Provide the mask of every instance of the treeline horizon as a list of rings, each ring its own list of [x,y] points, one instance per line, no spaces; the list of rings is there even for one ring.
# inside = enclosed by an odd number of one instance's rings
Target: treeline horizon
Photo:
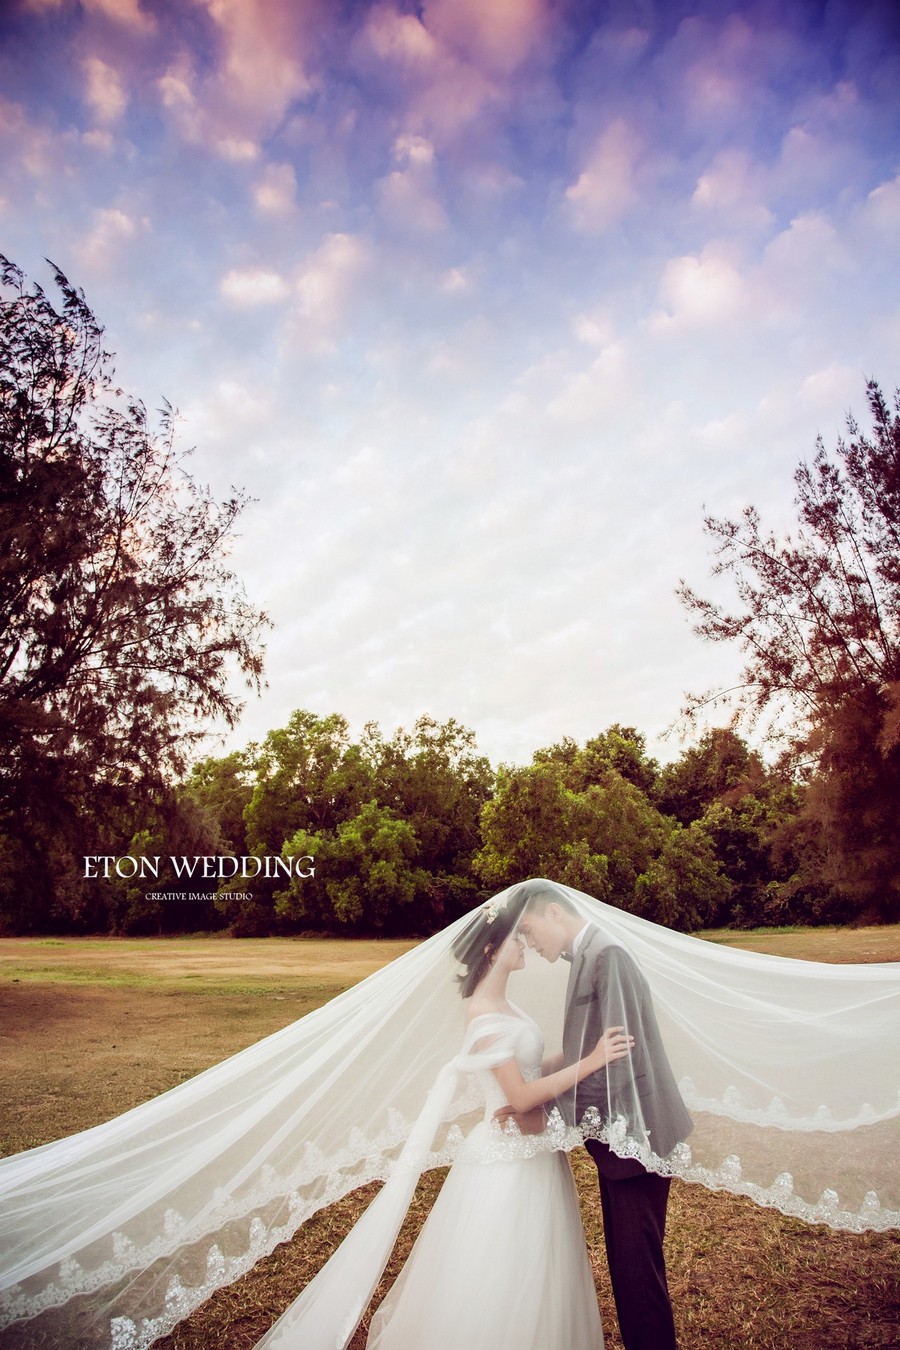
[[[647,754],[645,737],[634,728],[616,724],[580,745],[571,737],[535,752],[529,765],[494,767],[478,750],[474,733],[452,719],[442,723],[425,715],[387,739],[373,722],[354,740],[345,717],[299,710],[256,745],[199,760],[171,793],[101,822],[82,821],[83,856],[69,853],[70,875],[48,877],[46,904],[2,916],[7,933],[151,935],[227,930],[235,937],[301,934],[402,937],[428,936],[509,884],[539,874],[570,885],[622,909],[677,929],[875,922],[891,917],[875,896],[829,878],[814,790],[781,767],[767,767],[759,753],[731,728],[711,728],[664,766]],[[258,877],[204,878],[182,866],[183,858],[279,859],[282,866],[260,865]],[[119,876],[111,863],[84,866],[85,857],[160,859],[140,876]]]

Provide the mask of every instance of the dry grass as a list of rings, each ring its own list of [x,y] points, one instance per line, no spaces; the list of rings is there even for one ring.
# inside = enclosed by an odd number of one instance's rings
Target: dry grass
[[[410,940],[357,941],[336,939],[245,939],[237,941],[218,935],[152,939],[76,938],[0,938],[0,978],[65,984],[120,985],[186,992],[195,984],[204,990],[238,993],[296,993],[299,988],[318,995],[320,1003],[351,986],[417,944]]]
[[[706,939],[724,945],[786,957],[832,963],[870,963],[900,961],[900,925],[855,928],[825,927],[812,929],[796,927],[739,931],[725,929],[709,931],[701,935]]]
[[[270,941],[232,943],[219,938],[160,940],[0,941],[0,1021],[5,1051],[0,1069],[0,1148],[9,1153],[81,1129],[145,1099],[293,1020],[404,950],[411,944]],[[880,1350],[900,1344],[900,1244],[893,1235],[849,1235],[800,1224],[741,1199],[675,1183],[670,1204],[667,1257],[681,1350]],[[318,1215],[241,1281],[215,1295],[162,1344],[169,1350],[248,1350],[333,1250],[375,1190],[370,1186]],[[713,940],[822,960],[883,960],[900,958],[900,928],[710,935]],[[572,1156],[609,1350],[621,1350],[605,1262],[595,1171],[585,1153]],[[434,1173],[423,1179],[383,1283],[386,1288],[403,1262],[443,1178]],[[365,1325],[354,1338],[352,1350],[364,1347]]]

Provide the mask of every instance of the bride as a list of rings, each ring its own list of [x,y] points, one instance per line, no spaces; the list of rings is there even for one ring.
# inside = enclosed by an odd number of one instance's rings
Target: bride
[[[459,1328],[472,1313],[465,1282],[490,1292],[489,1314],[513,1323],[517,1350],[536,1316],[555,1328],[542,1345],[557,1345],[560,1325],[572,1327],[562,1344],[599,1347],[601,1333],[564,1151],[593,1138],[651,1171],[741,1195],[800,1219],[856,1232],[900,1227],[900,1181],[896,1169],[900,1099],[890,1048],[900,1039],[897,968],[889,964],[829,966],[738,951],[665,929],[564,886],[543,882],[628,953],[646,977],[676,1083],[695,1123],[692,1134],[661,1157],[621,1113],[565,1124],[554,1111],[541,1133],[506,1134],[490,1124],[494,1104],[510,1095],[522,1105],[566,1090],[539,1073],[541,1038],[552,1051],[560,1044],[567,969],[522,955],[513,933],[516,888],[511,888],[296,1023],[113,1121],[0,1162],[0,1323],[6,1343],[145,1350],[222,1286],[230,1285],[322,1208],[374,1179],[386,1182],[350,1234],[288,1312],[304,1315],[304,1350],[317,1344],[305,1331],[322,1315],[332,1346],[345,1344],[367,1307],[422,1169],[452,1164],[447,1182],[408,1265],[371,1324],[371,1350],[396,1350],[422,1301],[451,1300],[455,1346],[479,1339]],[[592,1056],[614,1057],[630,1047],[607,1036],[568,1072],[585,1075]],[[471,985],[462,1027],[459,970]],[[615,1062],[624,1073],[640,1054],[639,1044]],[[485,1332],[484,1342],[503,1346],[502,1332]]]

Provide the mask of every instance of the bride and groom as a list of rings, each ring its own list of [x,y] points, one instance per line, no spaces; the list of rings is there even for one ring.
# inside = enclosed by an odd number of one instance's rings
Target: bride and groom
[[[646,980],[628,951],[580,914],[564,893],[530,881],[485,906],[454,944],[466,1024],[461,1052],[447,1069],[475,1077],[484,1114],[461,1148],[399,1278],[372,1318],[367,1350],[505,1350],[602,1350],[603,1335],[571,1170],[553,1140],[569,1125],[598,1135],[617,1125],[619,1152],[664,1158],[692,1128],[663,1047]],[[648,1170],[636,1156],[621,1156],[599,1137],[585,1140],[598,1171],[607,1255],[621,1333],[626,1350],[674,1350],[676,1341],[662,1249],[670,1178]],[[404,1161],[328,1264],[258,1345],[266,1350],[293,1350],[334,1343],[320,1318],[323,1305],[345,1296],[350,1306],[336,1341],[348,1343],[387,1256],[421,1162],[421,1141],[416,1166]],[[570,960],[561,1055],[545,1060],[539,1026],[508,999],[507,981],[524,963],[525,943],[547,961]],[[374,1266],[359,1296],[359,1270]]]

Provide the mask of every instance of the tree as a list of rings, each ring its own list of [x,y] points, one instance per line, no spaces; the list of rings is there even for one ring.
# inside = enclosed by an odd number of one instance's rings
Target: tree
[[[707,922],[728,896],[728,884],[719,867],[710,841],[700,825],[687,829],[659,812],[637,785],[613,767],[598,770],[595,756],[597,741],[588,742],[595,771],[595,781],[585,782],[584,753],[569,741],[535,754],[532,766],[501,769],[495,793],[482,812],[483,846],[473,865],[487,885],[504,886],[528,876],[546,876],[589,892],[616,906],[672,926],[694,929]]]
[[[372,796],[372,772],[358,746],[351,741],[348,722],[338,713],[321,717],[308,710],[294,710],[286,726],[269,732],[260,746],[248,750],[243,773],[253,782],[242,815],[247,854],[280,856],[286,843],[305,831],[320,846]],[[236,935],[260,935],[274,931],[282,920],[301,916],[300,906],[283,906],[276,911],[276,901],[284,882],[277,877],[257,877],[250,889],[240,878],[221,886],[217,904]],[[305,904],[312,907],[319,896],[322,924],[327,920],[328,909],[323,899],[324,880],[321,869],[314,880],[303,882]],[[243,897],[249,889],[253,895],[250,902]]]
[[[253,786],[250,780],[256,746],[251,746],[245,751],[234,751],[223,757],[207,757],[195,763],[181,789],[180,795],[183,800],[189,800],[207,816],[215,852],[242,855],[248,851],[244,815],[253,795]]]
[[[140,824],[130,838],[128,832],[129,817],[124,814],[121,818],[118,852],[134,858],[143,856],[160,859],[160,867],[155,880],[113,874],[96,883],[102,891],[105,925],[115,935],[137,935],[204,931],[223,927],[223,922],[216,909],[215,880],[179,876],[169,859],[171,855],[192,857],[217,852],[219,840],[209,815],[189,796],[177,792],[168,796],[165,810],[154,810],[145,803],[129,819]]]
[[[712,802],[697,823],[711,842],[720,865],[730,884],[727,902],[714,917],[714,921],[742,927],[790,922],[811,917],[803,889],[798,883],[798,852],[788,844],[796,830],[800,793],[797,785],[773,776],[751,790],[723,795]]]
[[[646,738],[634,728],[614,723],[604,732],[588,740],[582,749],[572,738],[566,737],[559,744],[537,751],[534,756],[534,762],[557,762],[566,766],[566,780],[569,786],[577,790],[582,790],[591,784],[602,781],[605,774],[612,769],[647,795],[652,795],[659,770],[657,762],[646,755]]]
[[[276,854],[297,829],[331,830],[354,813],[371,794],[372,780],[370,768],[350,738],[349,722],[338,713],[321,717],[308,710],[295,710],[285,727],[269,732],[253,760],[254,784],[251,798],[243,813],[250,852]]]
[[[407,933],[432,932],[477,903],[480,887],[470,868],[480,838],[478,820],[494,779],[488,760],[477,753],[473,733],[452,719],[443,724],[428,716],[420,716],[411,732],[401,728],[387,741],[375,723],[367,724],[359,743],[352,741],[346,718],[297,710],[284,727],[274,731],[239,760],[204,761],[186,785],[193,800],[213,814],[223,832],[230,817],[232,843],[238,832],[233,811],[245,793],[242,820],[247,853],[287,858],[311,855],[317,860],[315,877],[297,877],[286,886],[281,876],[255,878],[249,903],[243,895],[247,888],[238,880],[224,884],[216,902],[237,934],[308,928]]]
[[[285,857],[315,857],[318,883],[293,874],[287,887],[276,895],[276,911],[283,920],[303,920],[306,926],[344,929],[356,933],[386,933],[407,931],[417,921],[407,913],[426,879],[414,863],[419,844],[410,822],[397,819],[390,810],[370,800],[352,819],[342,822],[335,831],[315,834],[300,830],[282,851]]]
[[[259,638],[266,617],[249,603],[226,561],[229,541],[246,500],[239,492],[221,504],[191,479],[174,444],[174,412],[166,405],[154,431],[142,404],[115,387],[102,330],[81,292],[54,268],[61,305],[55,308],[39,285],[28,289],[20,270],[0,256],[0,831],[14,841],[20,863],[6,879],[8,889],[28,884],[27,873],[47,875],[46,852],[62,860],[85,850],[79,842],[122,802],[141,794],[158,801],[182,772],[212,718],[233,727],[243,706],[230,687],[234,667],[250,687],[258,687],[263,666]],[[67,866],[51,903],[72,914],[85,901]]]
[[[680,596],[696,619],[696,632],[711,641],[737,642],[746,658],[735,714],[752,724],[771,713],[770,734],[782,734],[790,759],[812,779],[804,809],[819,827],[821,874],[839,890],[852,891],[860,909],[874,917],[891,918],[900,908],[900,657],[900,394],[895,394],[892,411],[874,380],[866,384],[872,431],[865,435],[851,415],[847,420],[847,440],[839,439],[834,455],[828,453],[820,436],[812,464],[802,463],[796,473],[798,530],[782,539],[764,530],[757,510],[748,506],[739,521],[708,517],[705,523],[718,555],[713,574],[733,577],[739,605],[733,609],[702,598],[682,582]],[[695,716],[709,695],[691,698],[686,712]]]
[[[664,838],[659,853],[649,859],[643,872],[637,875],[634,882],[634,898],[628,908],[655,922],[690,932],[710,926],[726,905],[731,894],[731,881],[720,865],[713,843],[702,823],[694,821],[686,828],[675,825]]]
[[[411,732],[401,728],[386,742],[375,724],[366,726],[362,749],[372,767],[378,802],[412,827],[416,841],[414,861],[419,875],[416,898],[416,923],[436,930],[476,905],[480,888],[470,865],[480,842],[480,814],[493,786],[493,773],[488,759],[478,753],[474,733],[451,717],[444,724],[425,714],[417,719]]]
[[[484,806],[481,818],[482,847],[474,857],[475,872],[488,887],[501,888],[530,876],[546,875],[560,881],[563,853],[566,845],[575,842],[573,794],[566,788],[558,763],[537,762],[530,766],[520,768],[500,767],[494,795]],[[582,881],[604,865],[582,859],[580,871]]]
[[[654,799],[662,813],[674,816],[685,826],[702,817],[707,808],[714,802],[727,797],[738,797],[763,780],[765,772],[761,757],[751,750],[745,741],[730,728],[714,728],[704,733],[696,746],[690,747],[676,760],[662,768],[655,786]]]

